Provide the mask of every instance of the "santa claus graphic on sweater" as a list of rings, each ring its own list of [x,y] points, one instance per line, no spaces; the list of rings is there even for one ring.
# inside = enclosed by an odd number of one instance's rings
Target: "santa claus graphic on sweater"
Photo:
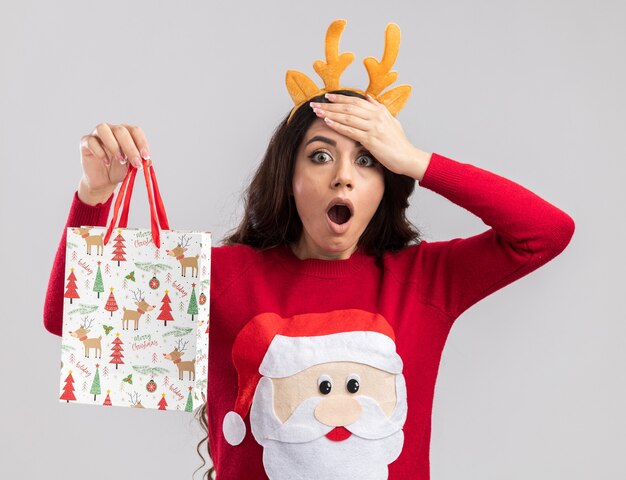
[[[233,361],[238,373],[238,393],[234,410],[227,413],[223,421],[224,438],[233,446],[239,445],[247,434],[244,419],[248,414],[253,438],[263,447],[263,463],[270,480],[316,479],[344,479],[375,480],[388,478],[388,465],[398,457],[402,449],[404,438],[402,428],[407,416],[407,402],[402,360],[396,351],[394,331],[382,315],[355,309],[297,315],[287,318],[271,313],[260,314],[251,319],[239,333],[233,346]]]

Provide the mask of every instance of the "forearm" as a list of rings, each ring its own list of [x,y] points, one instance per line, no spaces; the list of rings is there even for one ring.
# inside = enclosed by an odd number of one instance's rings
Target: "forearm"
[[[544,250],[562,250],[569,241],[573,233],[574,225],[570,216],[528,189],[517,183],[494,173],[467,163],[462,163],[438,154],[434,164],[430,162],[432,168],[428,169],[420,182],[420,186],[430,189],[481,218],[485,224],[492,227],[506,241],[517,246],[516,248],[538,253]]]
[[[419,271],[424,276],[416,284],[421,285],[428,284],[427,299],[454,319],[469,307],[485,297],[535,270],[557,256],[569,243],[575,228],[574,222],[568,214],[517,183],[487,170],[433,153],[429,167],[420,184],[476,215],[491,228],[481,233],[465,238],[455,238],[447,241],[427,242],[421,252]]]

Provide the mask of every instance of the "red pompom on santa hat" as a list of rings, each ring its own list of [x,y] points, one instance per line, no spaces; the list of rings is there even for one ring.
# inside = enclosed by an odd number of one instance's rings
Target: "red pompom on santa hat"
[[[238,374],[238,392],[234,410],[227,413],[223,421],[223,434],[230,445],[239,445],[243,440],[247,431],[244,419],[248,415],[256,387],[261,377],[284,378],[317,364],[342,361],[350,361],[369,365],[395,374],[402,373],[402,361],[395,348],[395,336],[392,328],[382,315],[355,309],[349,309],[322,313],[308,313],[285,318],[273,313],[265,313],[255,316],[242,328],[234,342],[232,353],[233,362]]]

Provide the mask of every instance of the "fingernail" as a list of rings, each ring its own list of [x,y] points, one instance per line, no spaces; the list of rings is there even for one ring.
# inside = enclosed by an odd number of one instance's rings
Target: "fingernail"
[[[145,159],[148,160],[150,159],[150,155],[148,150],[146,148],[142,148],[140,154],[141,152],[141,156]]]
[[[336,95],[334,94],[329,93],[325,94],[325,96],[327,99],[332,101],[336,99]]]
[[[119,150],[116,154],[116,157],[120,163],[124,164],[126,161],[126,156],[120,151]]]
[[[141,169],[142,167],[142,163],[140,157],[135,157],[133,158],[133,162],[134,166],[138,169]]]

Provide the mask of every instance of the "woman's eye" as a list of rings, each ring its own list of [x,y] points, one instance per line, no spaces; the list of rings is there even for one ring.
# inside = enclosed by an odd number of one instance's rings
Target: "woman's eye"
[[[322,151],[316,151],[309,155],[309,157],[313,162],[318,163],[326,163],[331,162],[332,158],[328,152]],[[363,167],[374,167],[378,162],[372,156],[368,155],[360,155],[356,160],[356,164]]]
[[[329,161],[330,157],[328,153],[323,151],[317,151],[308,156],[313,161],[317,163],[325,163]]]
[[[367,167],[371,167],[376,165],[377,161],[370,156],[368,155],[361,155],[361,156],[357,158],[357,164],[361,166]]]

